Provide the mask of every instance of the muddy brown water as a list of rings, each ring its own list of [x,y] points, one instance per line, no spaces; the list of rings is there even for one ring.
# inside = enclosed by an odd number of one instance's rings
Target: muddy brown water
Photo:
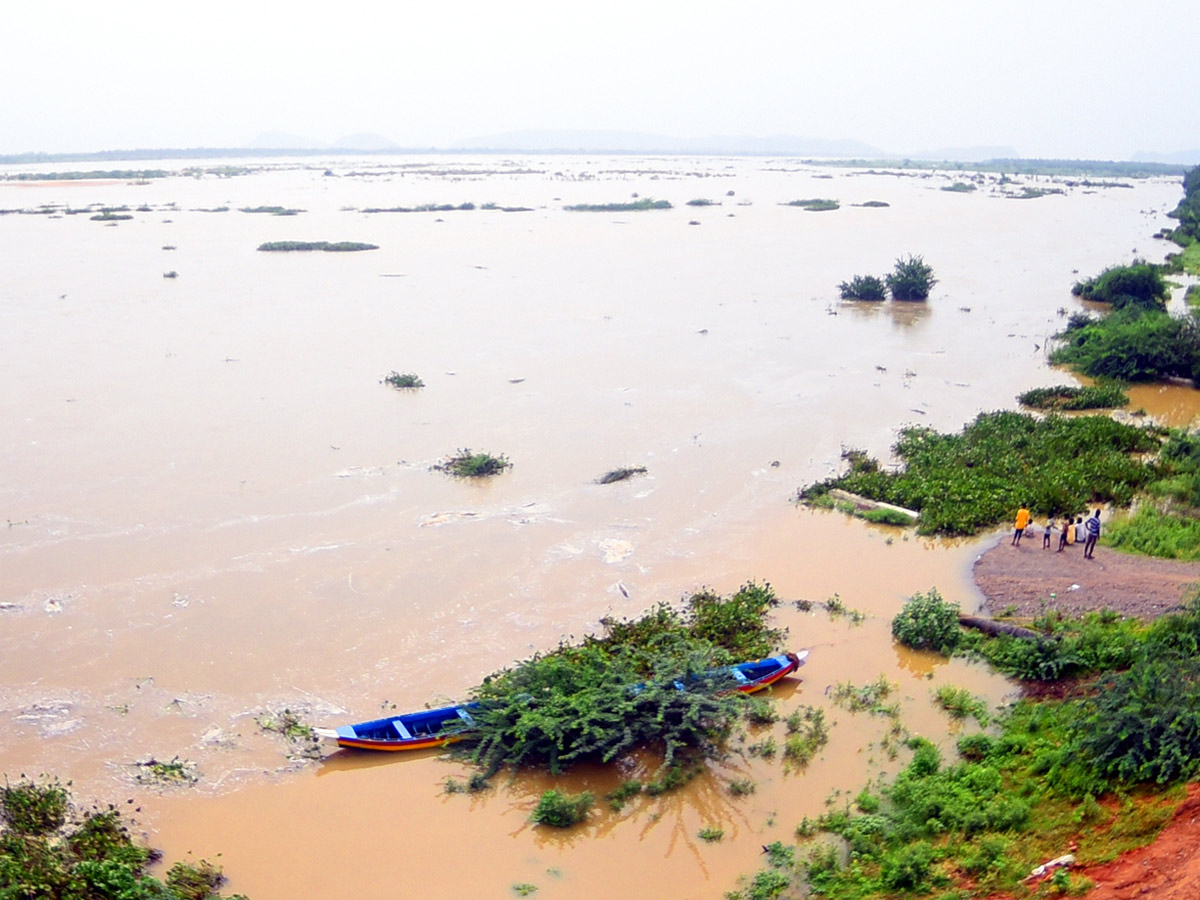
[[[909,593],[934,587],[971,609],[978,601],[968,575],[979,542],[941,543],[790,505],[797,485],[834,473],[845,445],[883,454],[906,423],[954,430],[982,410],[1013,407],[1017,392],[1070,379],[1045,364],[1047,337],[1061,327],[1075,277],[1159,248],[1149,241],[1179,197],[1175,178],[1017,201],[990,184],[971,196],[938,191],[952,176],[905,177],[748,159],[471,159],[259,161],[248,176],[172,177],[147,183],[0,183],[0,210],[56,206],[55,215],[0,214],[0,518],[0,772],[59,772],[84,799],[135,799],[141,825],[170,858],[221,853],[233,888],[254,897],[393,896],[436,890],[506,897],[513,883],[537,884],[540,897],[717,896],[757,866],[761,846],[899,766],[880,746],[885,722],[833,708],[825,691],[839,681],[894,680],[905,726],[950,747],[955,733],[928,695],[938,683],[960,684],[998,705],[1012,686],[981,668],[909,654],[893,646],[887,623]],[[734,750],[679,793],[597,813],[583,830],[551,835],[526,820],[548,778],[524,776],[476,796],[444,794],[443,780],[462,769],[432,754],[404,760],[335,753],[320,763],[289,763],[284,742],[257,727],[255,717],[287,706],[327,725],[461,697],[488,672],[595,627],[604,614],[628,616],[706,585],[728,592],[752,577],[775,585],[793,649],[812,649],[801,678],[776,691],[782,710],[818,704],[835,722],[828,747],[802,772]],[[884,273],[906,253],[923,253],[941,279],[927,305],[841,303],[835,285],[857,273]],[[507,454],[513,470],[483,484],[453,480],[428,467],[459,447]],[[198,763],[196,788],[161,790],[134,783],[134,761],[177,757]],[[367,254],[267,254],[254,249],[266,240],[363,240],[381,245]],[[1157,388],[1133,402],[1178,425],[1194,417],[1196,391]],[[567,213],[563,204],[627,200],[632,194],[671,200],[673,210],[637,213]],[[653,763],[641,759],[624,771],[581,771],[553,783],[600,794]],[[860,626],[788,603],[836,595],[868,616]],[[467,202],[534,209],[364,214],[364,208]],[[63,207],[128,205],[134,218],[112,226],[62,211]],[[400,393],[378,383],[391,370],[418,372],[426,388]],[[616,465],[646,465],[647,475],[606,487],[593,480]],[[817,214],[779,204],[818,195],[839,198],[842,209]],[[304,209],[288,217],[238,212],[262,204]],[[737,799],[727,789],[731,778],[752,778],[757,791]],[[717,844],[696,837],[705,825],[726,830]]]

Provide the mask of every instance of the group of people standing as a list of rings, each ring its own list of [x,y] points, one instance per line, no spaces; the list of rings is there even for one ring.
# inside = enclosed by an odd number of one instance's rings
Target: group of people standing
[[[1093,560],[1095,546],[1101,534],[1100,509],[1096,509],[1092,516],[1085,520],[1081,515],[1073,519],[1069,516],[1064,517],[1058,544],[1057,552],[1061,552],[1069,545],[1080,543],[1084,545],[1084,558]],[[1027,506],[1023,505],[1018,511],[1015,522],[1015,529],[1011,544],[1019,547],[1024,533],[1031,525],[1032,516]],[[1060,529],[1049,516],[1043,530],[1043,549],[1049,549],[1051,545],[1051,532]]]

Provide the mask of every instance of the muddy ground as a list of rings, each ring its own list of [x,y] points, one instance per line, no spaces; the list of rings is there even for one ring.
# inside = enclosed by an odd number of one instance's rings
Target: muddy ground
[[[974,562],[974,579],[987,600],[985,610],[993,616],[1007,613],[1022,617],[1036,616],[1049,607],[1071,615],[1106,608],[1143,619],[1154,619],[1180,606],[1200,579],[1200,564],[1133,556],[1098,546],[1092,560],[1084,559],[1081,544],[1069,545],[1060,553],[1057,549],[1057,533],[1050,549],[1044,549],[1041,534],[1027,535],[1018,548],[1011,545],[1011,534],[1004,534]]]

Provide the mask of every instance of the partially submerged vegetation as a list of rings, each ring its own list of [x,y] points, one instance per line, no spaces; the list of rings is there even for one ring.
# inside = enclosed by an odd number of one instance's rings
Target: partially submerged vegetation
[[[810,198],[808,199],[799,199],[786,202],[783,205],[802,208],[808,211],[830,211],[839,209],[840,205],[837,200],[825,198]]]
[[[199,781],[200,777],[197,765],[192,761],[176,756],[169,760],[161,760],[155,757],[151,757],[134,762],[132,766],[134,780],[140,784],[160,786],[194,785]]]
[[[1162,436],[1157,432],[1120,423],[1103,416],[1067,417],[1052,415],[1042,418],[1015,412],[982,413],[959,434],[942,434],[924,427],[904,428],[892,451],[904,464],[898,471],[887,470],[866,454],[851,450],[842,453],[849,466],[848,473],[800,489],[799,500],[832,506],[828,493],[836,488],[920,512],[919,531],[926,534],[968,535],[1009,519],[1023,503],[1040,515],[1074,514],[1095,501],[1127,506],[1137,490],[1152,482],[1157,471],[1139,456],[1158,449]]]
[[[573,795],[550,789],[542,794],[530,818],[533,823],[562,828],[567,828],[583,822],[594,804],[594,796],[589,791]]]
[[[856,275],[848,282],[842,281],[838,286],[841,299],[865,301],[882,301],[886,299],[887,291],[884,279],[870,275]]]
[[[577,204],[564,206],[564,210],[569,211],[598,212],[623,212],[671,209],[673,205],[667,200],[654,200],[650,198],[641,198],[626,202],[616,202],[600,204]]]
[[[1052,363],[1070,366],[1089,376],[1132,382],[1143,382],[1179,378],[1196,382],[1200,374],[1200,324],[1194,315],[1176,317],[1166,312],[1131,307],[1110,313],[1099,319],[1083,315],[1072,316],[1065,330],[1057,336],[1060,342],[1050,357]]]
[[[886,282],[893,299],[904,301],[919,301],[926,300],[933,287],[937,282],[931,266],[920,256],[909,255],[908,257],[896,260],[893,271],[886,276]]]
[[[931,290],[937,282],[932,267],[919,256],[911,256],[896,260],[893,271],[882,278],[871,275],[855,275],[849,282],[843,281],[838,286],[841,299],[865,301],[883,301],[889,292],[894,300],[905,301],[922,301],[927,299]]]
[[[1037,388],[1024,392],[1016,398],[1021,405],[1034,409],[1071,411],[1095,409],[1112,409],[1122,407],[1128,404],[1128,396],[1120,385],[1112,383],[1081,387],[1061,385],[1045,388]]]
[[[1107,305],[1111,311],[1099,318],[1080,313],[1072,314],[1063,332],[1056,336],[1060,343],[1051,356],[1052,362],[1073,367],[1090,376],[1131,381],[1152,381],[1176,378],[1191,380],[1195,385],[1200,377],[1200,321],[1193,306],[1182,315],[1172,315],[1165,306],[1171,289],[1163,274],[1187,271],[1200,274],[1200,228],[1197,224],[1197,212],[1200,208],[1200,165],[1187,172],[1183,180],[1185,197],[1171,214],[1180,220],[1180,225],[1165,235],[1185,249],[1161,266],[1135,259],[1130,265],[1111,266],[1098,275],[1076,283],[1071,292],[1082,299]]]
[[[603,619],[604,633],[535,657],[488,677],[474,694],[481,707],[473,712],[478,728],[456,747],[489,775],[505,767],[538,766],[557,773],[580,761],[612,762],[641,747],[656,750],[663,759],[654,780],[631,791],[655,794],[684,783],[704,757],[715,754],[739,718],[747,699],[733,691],[734,679],[712,672],[731,663],[768,656],[778,648],[784,635],[767,624],[768,610],[778,602],[769,585],[750,583],[726,598],[705,590],[691,596],[681,610],[662,604],[636,620]]]
[[[168,177],[169,172],[159,169],[142,169],[136,170],[124,169],[122,170],[96,170],[49,172],[19,172],[0,176],[3,180],[20,181],[61,181],[106,180],[140,181]]]
[[[462,478],[477,478],[498,475],[513,464],[504,455],[496,456],[486,452],[475,453],[468,448],[457,451],[454,455],[433,466],[434,469]]]
[[[308,252],[312,251],[333,252],[353,252],[379,249],[378,245],[367,243],[349,241],[335,242],[319,241],[315,242],[297,241],[275,241],[273,242],[266,242],[258,246],[257,250],[267,252]]]
[[[247,207],[239,208],[239,212],[255,214],[266,214],[278,216],[294,216],[306,211],[302,209],[285,207],[274,205],[262,205],[255,207]]]
[[[23,777],[16,784],[6,781],[0,792],[0,898],[21,898],[118,898],[122,900],[205,900],[219,896],[216,892],[225,880],[220,868],[204,860],[194,863],[177,862],[169,868],[163,881],[147,873],[160,856],[158,852],[135,842],[116,806],[94,807],[81,813],[74,811],[67,786],[54,779],[31,780]]]
[[[1072,289],[1072,294],[1085,300],[1109,304],[1115,311],[1129,307],[1162,311],[1169,296],[1169,290],[1158,268],[1144,261],[1135,261],[1132,265],[1115,266],[1105,269],[1101,274],[1076,282]]]
[[[402,389],[406,390],[423,388],[425,384],[417,374],[410,372],[401,373],[396,371],[392,371],[381,381],[397,389]]]
[[[477,208],[473,202],[465,202],[456,205],[450,204],[427,203],[412,207],[396,207],[382,208],[374,207],[364,208],[361,212],[370,214],[387,213],[449,212],[454,211],[470,211]],[[506,211],[529,211],[524,208],[502,208]],[[483,209],[500,209],[494,204],[485,204]]]

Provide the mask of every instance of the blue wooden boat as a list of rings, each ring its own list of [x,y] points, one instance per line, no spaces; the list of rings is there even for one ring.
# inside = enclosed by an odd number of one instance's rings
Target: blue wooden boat
[[[732,665],[726,670],[716,670],[717,674],[727,670],[734,680],[733,690],[743,693],[752,693],[763,689],[775,683],[787,675],[797,670],[806,660],[809,651],[804,650],[797,654],[790,652],[760,660]]]
[[[478,707],[478,703],[468,703],[404,714],[350,725],[339,726],[335,729],[317,728],[313,730],[318,736],[336,740],[339,747],[388,751],[420,750],[444,746],[461,739],[464,734],[476,727],[470,711]]]
[[[391,751],[419,750],[440,747],[460,740],[476,727],[471,712],[480,706],[473,702],[388,717],[330,729],[317,727],[314,731],[318,736],[336,741],[340,748]],[[685,690],[695,681],[718,680],[720,693],[740,692],[749,693],[761,690],[777,682],[803,665],[809,651],[805,650],[798,653],[788,653],[720,668],[674,683],[679,690]]]

